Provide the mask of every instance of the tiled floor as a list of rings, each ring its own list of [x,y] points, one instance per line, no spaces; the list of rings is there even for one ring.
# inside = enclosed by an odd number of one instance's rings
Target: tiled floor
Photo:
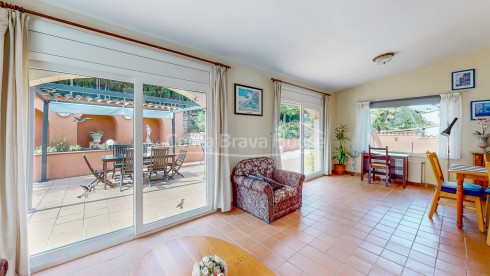
[[[370,185],[356,177],[346,176],[321,177],[304,184],[303,195],[303,208],[269,225],[248,214],[236,209],[228,213],[216,213],[100,252],[41,272],[34,275],[128,275],[135,262],[152,248],[169,240],[188,235],[204,235],[217,237],[242,247],[279,275],[466,275],[490,275],[490,247],[485,245],[485,234],[478,232],[474,211],[465,211],[465,230],[459,230],[455,225],[456,209],[450,206],[440,206],[432,221],[427,216],[434,189],[410,185],[406,189],[393,185],[386,187],[378,182]]]
[[[93,175],[82,176],[52,180],[47,182],[34,184],[33,205],[37,211],[28,214],[28,226],[29,248],[30,254],[34,254],[125,228],[133,225],[133,188],[127,187],[120,192],[119,187],[104,189],[102,183],[97,184],[95,192],[90,193],[87,197],[77,198],[84,191],[79,185],[87,185],[95,179]],[[205,206],[206,200],[204,175],[204,165],[199,162],[185,163],[180,170],[184,177],[177,176],[167,184],[157,183],[148,188],[147,178],[145,178],[143,192],[143,219],[145,224]],[[185,197],[184,209],[178,209],[174,207]],[[124,183],[132,182],[129,178]]]

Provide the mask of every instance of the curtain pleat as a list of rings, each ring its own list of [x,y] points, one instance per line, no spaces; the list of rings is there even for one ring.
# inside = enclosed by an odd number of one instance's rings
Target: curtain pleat
[[[368,146],[373,144],[373,138],[371,126],[370,115],[370,102],[360,102],[356,104],[357,109],[356,118],[356,125],[354,141],[354,149],[360,152],[368,151]]]
[[[455,117],[459,119],[452,128],[450,138],[449,136],[450,148],[450,159],[460,159],[461,154],[462,132],[462,104],[460,91],[451,93],[441,94],[440,115],[440,131],[446,129]],[[447,157],[447,149],[448,137],[440,135],[438,145],[438,155],[442,157]]]
[[[278,81],[273,82],[274,87],[273,118],[273,123],[272,127],[273,131],[272,136],[272,159],[274,160],[276,168],[280,169],[282,168],[281,157],[281,152],[278,139],[279,124],[280,120],[281,110],[281,102],[282,86],[282,82]]]
[[[26,188],[28,183],[29,161],[28,151],[31,147],[30,143],[29,110],[28,60],[27,53],[27,34],[29,17],[20,12],[7,9],[0,9],[0,35],[2,51],[1,59],[2,63],[0,104],[1,108],[0,115],[0,217],[1,224],[0,237],[0,258],[8,259],[9,265],[8,276],[30,274],[28,257],[26,211]]]
[[[215,185],[214,208],[226,212],[231,210],[232,193],[230,175],[229,149],[225,144],[225,140],[228,136],[227,121],[227,97],[226,68],[221,66],[214,66],[214,73],[213,106],[213,120],[212,129],[214,144],[212,158],[213,156],[213,170],[215,181],[214,180]]]
[[[330,109],[330,97],[326,95],[324,95],[324,104],[323,108],[324,120],[323,126],[324,156],[324,174],[329,175],[331,174],[332,168],[331,144],[331,135],[330,130],[331,126]]]

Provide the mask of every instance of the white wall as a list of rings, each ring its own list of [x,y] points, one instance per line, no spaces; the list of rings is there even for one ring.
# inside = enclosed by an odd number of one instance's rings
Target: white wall
[[[451,72],[468,69],[476,69],[475,75],[476,87],[468,90],[461,90],[463,110],[462,125],[462,158],[452,162],[462,164],[472,164],[472,157],[471,152],[481,150],[476,145],[476,139],[472,133],[477,129],[475,122],[470,120],[470,101],[481,100],[490,100],[490,55],[490,46],[482,49],[451,58],[381,79],[356,87],[337,92],[336,104],[342,108],[337,109],[337,123],[345,123],[351,128],[351,138],[355,127],[355,111],[355,103],[362,101],[373,101],[431,95],[451,92]],[[426,164],[427,181],[435,184],[435,179],[427,161]],[[447,166],[445,161],[440,161],[444,171]],[[411,159],[428,161],[425,158],[411,157]],[[356,170],[360,172],[360,163],[358,159]],[[377,69],[374,63],[372,71]],[[353,171],[352,164],[348,169]],[[389,63],[383,66],[390,66]],[[396,62],[395,58],[392,62]]]

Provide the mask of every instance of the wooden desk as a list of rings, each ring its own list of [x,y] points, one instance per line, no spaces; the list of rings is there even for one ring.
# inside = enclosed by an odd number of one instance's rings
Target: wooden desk
[[[463,228],[463,222],[462,218],[463,214],[463,182],[465,178],[470,179],[483,181],[488,179],[487,169],[484,167],[459,165],[455,164],[451,164],[449,171],[451,173],[455,173],[457,177],[457,188],[456,192],[457,200],[457,228]]]
[[[191,275],[194,263],[199,262],[204,256],[211,255],[216,255],[222,258],[228,264],[228,275],[276,275],[251,255],[239,248],[227,242],[213,237],[199,236],[191,236],[170,241],[152,250],[140,259],[134,266],[129,276],[164,275]]]
[[[484,153],[480,152],[471,152],[473,156],[473,165],[476,166],[485,166],[484,161]],[[475,180],[474,183],[474,184],[479,185],[483,187],[483,189],[486,189],[488,186],[488,181],[479,181]]]
[[[101,157],[103,164],[103,171],[104,185],[104,189],[106,189],[107,183],[107,163],[112,162],[112,163],[117,162],[122,162],[123,160],[123,154],[118,154],[120,155],[102,155]],[[171,169],[172,174],[171,178],[173,181],[174,177],[174,174],[173,174],[175,159],[176,154],[172,153],[169,153],[167,157],[172,158],[172,165],[171,163],[172,171]],[[151,153],[144,153],[143,155],[143,159],[151,159],[152,156]]]
[[[408,160],[409,154],[401,153],[397,153],[389,152],[390,163],[391,169],[391,179],[397,181],[403,182],[403,188],[405,188],[408,180]],[[369,154],[365,152],[362,153],[361,170],[361,180],[365,179],[363,175],[368,173],[369,163]],[[402,167],[397,167],[394,160],[402,160]],[[377,158],[375,154],[371,159],[380,159],[384,157]],[[384,175],[384,173],[375,173],[380,175]],[[401,174],[398,173],[397,170],[401,170]]]

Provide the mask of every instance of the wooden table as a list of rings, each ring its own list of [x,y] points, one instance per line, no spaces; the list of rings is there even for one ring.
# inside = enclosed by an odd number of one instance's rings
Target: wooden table
[[[123,160],[124,155],[122,154],[118,154],[120,155],[102,155],[101,157],[103,164],[103,171],[104,185],[104,189],[106,189],[107,183],[107,163],[112,162],[112,163],[117,162],[122,162]],[[173,174],[175,159],[176,154],[172,153],[169,153],[167,157],[172,158],[171,170],[172,174],[171,178],[173,181],[174,177],[174,174]],[[144,153],[143,155],[143,159],[151,159],[152,156],[151,153]]]
[[[488,181],[488,176],[486,167],[470,166],[451,164],[449,171],[451,173],[455,173],[457,177],[457,188],[456,192],[457,200],[457,224],[458,228],[463,228],[463,218],[462,220],[463,212],[463,195],[464,197],[463,188],[463,183],[464,179],[472,179],[478,181]]]
[[[139,260],[134,266],[129,276],[143,276],[150,275],[154,276],[163,275],[191,275],[194,263],[199,262],[204,256],[211,255],[216,255],[222,258],[228,264],[228,275],[232,276],[237,275],[276,275],[251,255],[239,248],[225,241],[213,237],[199,236],[192,236],[173,240],[153,249]]]
[[[396,181],[397,180],[402,182],[404,189],[408,181],[408,160],[409,154],[389,152],[388,154],[390,159],[391,173],[391,179]],[[361,170],[361,181],[363,180],[364,174],[368,174],[369,164],[369,154],[365,152],[362,153]],[[384,158],[384,155],[378,155],[372,152],[372,159],[379,159]],[[397,167],[395,160],[402,160],[402,167]],[[399,172],[401,169],[401,174],[397,173],[397,169]],[[384,173],[379,173],[380,175],[384,175]]]
[[[473,157],[473,165],[476,166],[485,166],[484,161],[484,153],[480,152],[471,152]],[[488,181],[475,181],[474,184],[482,186],[484,190],[488,187]]]

